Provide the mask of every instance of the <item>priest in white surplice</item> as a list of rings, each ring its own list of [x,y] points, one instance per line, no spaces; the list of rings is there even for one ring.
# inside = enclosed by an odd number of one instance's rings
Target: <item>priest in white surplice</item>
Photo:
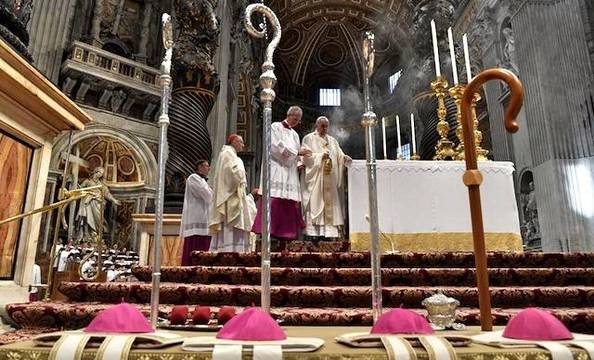
[[[271,195],[270,210],[271,214],[270,221],[270,235],[276,238],[286,240],[292,240],[297,238],[300,230],[305,227],[301,209],[301,191],[297,164],[300,156],[305,157],[311,156],[311,150],[301,148],[298,134],[292,129],[301,122],[302,110],[297,106],[293,106],[288,109],[286,119],[281,122],[276,122],[271,125],[271,154],[270,187]],[[261,205],[259,201],[257,214],[252,231],[261,235]]]
[[[344,154],[335,138],[328,135],[329,119],[321,115],[316,121],[316,130],[303,138],[302,147],[312,151],[312,157],[303,157],[304,172],[302,177],[303,183],[302,190],[304,211],[306,224],[305,235],[310,236],[333,238],[341,238],[341,232],[344,222],[343,209],[339,193],[342,189],[344,169],[352,160],[349,156]]]
[[[244,164],[237,154],[244,149],[244,142],[241,136],[233,134],[228,137],[228,145],[224,145],[219,155],[215,168],[213,181],[215,193],[209,226],[212,236],[210,251],[225,252],[246,252],[250,250],[249,234],[254,220],[256,210],[252,197],[246,194],[247,179]]]
[[[196,173],[192,174],[187,178],[186,183],[183,208],[180,229],[180,236],[183,241],[182,262],[182,266],[186,266],[191,265],[191,254],[193,250],[205,251],[209,251],[211,238],[208,231],[209,211],[213,195],[213,192],[207,182],[207,178],[210,167],[207,160],[198,160],[196,168]]]

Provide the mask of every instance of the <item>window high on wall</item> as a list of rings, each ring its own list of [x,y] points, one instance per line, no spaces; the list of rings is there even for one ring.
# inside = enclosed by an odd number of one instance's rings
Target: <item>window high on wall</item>
[[[389,91],[391,95],[394,91],[401,76],[402,72],[402,70],[400,70],[389,77]]]
[[[341,106],[341,94],[340,89],[321,88],[319,95],[319,106]]]

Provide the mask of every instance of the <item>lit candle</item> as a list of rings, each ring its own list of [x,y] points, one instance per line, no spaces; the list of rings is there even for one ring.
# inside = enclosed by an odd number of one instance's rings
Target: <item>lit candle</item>
[[[432,19],[431,24],[432,39],[434,56],[435,66],[436,75],[437,77],[441,76],[438,47],[437,39],[437,35],[436,28],[434,20],[433,21]]]
[[[458,75],[456,61],[454,45],[453,39],[452,28],[450,28],[452,27],[448,28],[448,36],[449,48],[452,66],[453,77],[454,85],[458,85]]]
[[[467,34],[463,34],[463,48],[464,52],[465,64],[467,76],[467,84],[468,82],[469,84],[472,79],[470,63],[469,51],[468,46]]]
[[[384,159],[387,159],[387,151],[386,136],[386,132],[385,119],[386,118],[382,117],[382,126],[383,144],[383,149]]]
[[[412,135],[411,133],[412,141],[412,149],[413,155],[416,154],[416,143],[415,128],[414,115],[415,114],[411,113],[410,123],[411,125],[411,129]]]
[[[397,143],[398,147],[397,152],[397,156],[398,158],[401,154],[401,143],[400,126],[399,115],[396,116],[397,134]]]

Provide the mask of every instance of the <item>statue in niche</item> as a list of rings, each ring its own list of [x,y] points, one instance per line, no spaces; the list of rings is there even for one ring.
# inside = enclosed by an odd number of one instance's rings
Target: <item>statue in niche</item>
[[[111,110],[114,112],[118,112],[126,97],[126,95],[125,91],[121,90],[114,91],[111,98]]]
[[[516,63],[515,46],[515,41],[513,31],[510,24],[509,24],[503,28],[501,32],[503,45],[502,49],[503,55],[503,67],[517,74],[518,72],[518,68]]]
[[[99,185],[103,186],[100,189],[94,190],[88,195],[81,199],[79,204],[75,222],[76,226],[76,241],[95,245],[99,231],[99,226],[104,226],[103,212],[107,199],[116,205],[122,204],[110,192],[108,187],[102,181],[105,171],[103,167],[94,168],[89,177],[80,184],[80,188],[84,188]]]
[[[531,240],[540,238],[540,228],[539,223],[536,197],[534,183],[531,181],[528,186],[528,193],[524,197],[523,211],[524,217],[524,238],[529,241]]]

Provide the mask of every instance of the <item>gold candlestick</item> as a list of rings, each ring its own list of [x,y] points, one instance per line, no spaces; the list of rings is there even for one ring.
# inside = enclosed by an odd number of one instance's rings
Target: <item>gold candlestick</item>
[[[419,157],[418,153],[415,152],[415,154],[414,152],[410,159],[411,160],[415,161],[416,160],[420,160],[420,155]]]
[[[477,104],[481,99],[480,93],[476,92],[473,97],[473,100],[471,104],[471,108],[473,119],[473,127],[475,142],[475,147],[477,155],[477,161],[488,161],[487,154],[488,156],[489,151],[481,147],[482,138],[483,138],[481,131],[478,128],[479,123],[477,114],[476,109]]]
[[[448,87],[448,83],[446,79],[440,76],[438,76],[436,80],[431,83],[432,90],[434,91],[438,101],[437,113],[439,121],[437,125],[437,131],[440,136],[435,148],[436,152],[433,160],[440,160],[453,159],[455,155],[452,142],[448,140],[449,126],[448,122],[446,121],[447,111],[445,104],[445,98],[446,90]]]
[[[465,90],[465,86],[458,84],[449,89],[449,93],[455,101],[456,107],[456,121],[457,119],[456,135],[459,141],[458,145],[455,149],[455,160],[464,160],[464,138],[462,126],[461,121],[462,121],[461,106],[462,97]]]

